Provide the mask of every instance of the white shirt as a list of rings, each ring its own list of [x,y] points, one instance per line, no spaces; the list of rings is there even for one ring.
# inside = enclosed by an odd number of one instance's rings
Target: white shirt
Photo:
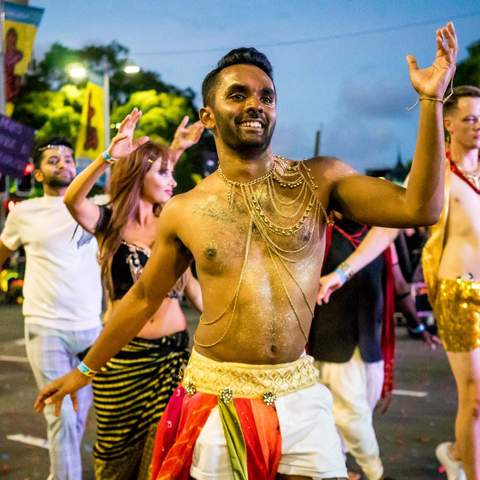
[[[8,216],[0,239],[8,249],[15,250],[23,245],[26,253],[26,268],[23,292],[24,296],[23,312],[26,322],[64,330],[80,330],[94,328],[100,325],[101,301],[102,293],[97,255],[98,246],[95,238],[79,226],[68,211],[61,196],[44,196],[21,202],[14,207]]]

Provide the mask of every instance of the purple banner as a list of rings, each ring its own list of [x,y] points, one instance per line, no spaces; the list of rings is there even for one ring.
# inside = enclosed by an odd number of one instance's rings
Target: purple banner
[[[12,120],[7,116],[0,114],[0,173],[13,176],[19,178],[23,178],[24,167],[30,156],[33,145],[35,132],[31,127],[28,127]]]

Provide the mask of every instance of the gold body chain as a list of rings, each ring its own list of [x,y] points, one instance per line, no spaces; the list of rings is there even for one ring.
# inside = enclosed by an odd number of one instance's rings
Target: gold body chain
[[[273,167],[262,176],[247,182],[232,181],[226,177],[219,166],[218,173],[229,188],[227,199],[231,209],[239,189],[239,196],[250,217],[243,262],[238,281],[231,300],[222,313],[212,320],[208,320],[202,315],[199,325],[213,325],[230,312],[230,318],[223,333],[212,343],[201,343],[195,336],[195,344],[207,348],[215,346],[225,338],[235,318],[238,300],[247,267],[251,246],[253,227],[255,226],[268,251],[271,262],[280,281],[284,292],[297,321],[298,326],[307,342],[308,337],[301,323],[299,314],[285,282],[282,273],[291,279],[300,293],[305,304],[313,317],[313,307],[308,301],[306,294],[288,265],[296,262],[299,254],[311,247],[315,239],[319,240],[319,228],[322,215],[328,222],[328,216],[315,191],[318,189],[310,170],[303,162],[291,162],[280,156],[275,156]],[[278,240],[292,239],[308,221],[308,227],[302,238],[303,242],[292,249],[282,246]],[[262,206],[262,202],[257,188],[265,184],[272,211],[279,217],[276,222]],[[276,189],[298,189],[298,193],[292,198],[282,199]]]

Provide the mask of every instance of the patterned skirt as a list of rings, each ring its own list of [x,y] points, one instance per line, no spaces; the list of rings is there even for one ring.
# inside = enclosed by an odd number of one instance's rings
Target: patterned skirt
[[[93,378],[94,401],[97,419],[97,439],[94,449],[97,479],[143,478],[137,475],[141,465],[148,469],[150,453],[145,451],[145,446],[151,443],[146,440],[154,435],[156,426],[173,392],[177,386],[189,356],[188,345],[188,333],[184,331],[157,339],[145,339],[136,337],[108,362],[99,374]]]

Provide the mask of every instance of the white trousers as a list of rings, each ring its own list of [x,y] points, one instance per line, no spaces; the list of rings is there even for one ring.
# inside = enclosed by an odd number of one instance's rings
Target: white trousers
[[[85,428],[89,409],[92,402],[92,393],[91,386],[89,385],[77,391],[78,411],[74,410],[70,397],[64,399],[59,418],[54,413],[54,405],[47,405],[43,411],[47,424],[47,435],[49,447],[50,465],[50,474],[47,480],[82,480],[81,442]],[[100,331],[100,327],[86,330],[74,331],[64,331],[25,322],[26,353],[38,387],[41,388],[54,379],[64,375],[81,362],[76,355],[92,345]]]
[[[287,475],[303,476],[317,480],[333,478],[346,478],[347,474],[344,457],[339,436],[335,427],[332,415],[332,398],[328,389],[318,383],[310,387],[279,397],[275,403],[282,439],[282,452],[278,472]],[[217,406],[212,411],[199,436],[195,445],[190,473],[193,478],[199,480],[234,480],[224,432]]]
[[[383,384],[383,361],[369,363],[363,362],[357,346],[351,359],[347,363],[314,362],[319,372],[319,381],[325,385],[331,390],[333,397],[333,412],[335,423],[347,450],[355,459],[369,480],[379,480],[383,474],[383,466],[379,453],[379,448],[374,429],[372,416],[374,407],[380,398]]]

